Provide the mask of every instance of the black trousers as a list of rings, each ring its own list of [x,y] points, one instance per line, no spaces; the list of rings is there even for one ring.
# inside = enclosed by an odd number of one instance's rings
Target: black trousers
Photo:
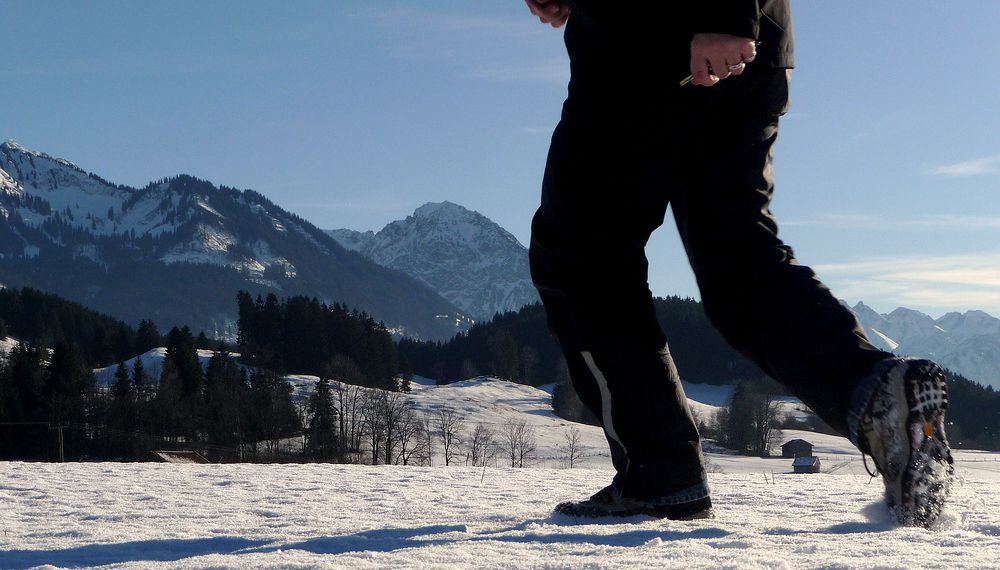
[[[711,88],[677,85],[687,60],[656,57],[655,46],[639,42],[586,41],[599,30],[575,11],[566,32],[573,74],[560,122],[553,135],[542,187],[542,202],[533,220],[530,256],[532,275],[547,311],[549,324],[565,355],[574,385],[584,403],[603,423],[617,472],[615,484],[628,498],[653,499],[693,489],[705,481],[699,436],[663,335],[656,322],[647,277],[648,262],[643,250],[651,233],[662,224],[669,204],[700,289],[704,308],[725,339],[789,389],[832,426],[846,434],[845,415],[853,389],[876,362],[890,355],[873,347],[855,318],[777,236],[777,224],[768,207],[773,193],[772,153],[780,116],[787,110],[789,70],[750,65],[742,75],[729,77]]]

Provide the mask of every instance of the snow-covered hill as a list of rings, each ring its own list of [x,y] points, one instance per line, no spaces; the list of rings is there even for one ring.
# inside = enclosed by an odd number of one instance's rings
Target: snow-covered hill
[[[466,313],[479,320],[488,320],[497,312],[512,311],[539,300],[530,278],[526,248],[511,234],[481,214],[449,202],[425,204],[404,220],[394,221],[378,232],[362,232],[346,229],[332,230],[327,232],[345,247],[359,252],[380,265],[401,271],[425,283]]]
[[[505,424],[524,419],[533,432],[538,444],[532,466],[561,468],[567,463],[566,436],[574,429],[579,432],[578,450],[582,456],[574,461],[578,466],[610,468],[611,464],[605,438],[600,428],[568,421],[555,415],[552,406],[551,392],[554,385],[533,387],[490,377],[479,377],[440,386],[433,380],[417,376],[412,380],[410,393],[403,395],[418,411],[434,413],[443,408],[453,409],[462,420],[462,436],[469,436],[479,424],[488,427],[499,437]],[[728,405],[733,387],[683,383],[693,414],[699,422],[711,423],[717,410]],[[778,444],[791,439],[805,438],[815,445],[817,454],[828,452],[837,456],[848,454],[859,460],[860,456],[847,441],[839,437],[789,430]],[[138,357],[125,361],[126,368],[131,370],[136,360],[141,359],[148,374],[156,376],[162,368],[167,349],[157,347]],[[293,387],[293,398],[305,401],[312,393],[319,378],[307,375],[290,375],[285,378]],[[113,383],[116,365],[94,370],[98,385],[107,386]],[[779,405],[783,413],[801,415],[802,404],[789,396],[780,400]],[[198,350],[202,366],[206,366],[213,353],[207,350]],[[729,455],[715,453],[717,464],[730,463]],[[439,453],[431,459],[433,464],[444,463]],[[502,459],[498,459],[495,464],[503,465]]]
[[[939,530],[900,528],[886,521],[880,481],[867,477],[859,456],[844,439],[790,431],[785,438],[809,438],[827,469],[815,475],[792,475],[789,460],[749,458],[709,453],[709,478],[717,518],[683,523],[640,517],[586,521],[551,514],[555,503],[583,498],[609,482],[613,471],[595,455],[581,468],[567,469],[553,462],[529,468],[444,466],[420,467],[313,464],[267,465],[213,465],[128,463],[0,463],[0,569],[89,568],[160,570],[169,568],[492,569],[805,569],[1000,568],[1000,454],[956,452],[959,477]],[[419,406],[453,406],[477,421],[501,424],[505,418],[521,416],[536,426],[540,449],[557,449],[564,432],[546,406],[546,391],[477,378],[451,386],[415,385],[413,397]],[[713,403],[725,398],[713,389],[690,387],[689,392]],[[580,426],[593,443],[602,439],[596,427]]]
[[[880,314],[863,303],[858,303],[853,310],[875,344],[881,348],[903,356],[931,358],[947,368],[983,385],[1000,389],[1000,320],[982,311],[955,312],[949,313],[936,320],[921,312],[904,308],[898,308],[888,314]]]
[[[186,325],[219,338],[234,339],[236,293],[242,289],[255,294],[304,295],[366,311],[394,330],[420,337],[442,340],[452,337],[468,320],[456,307],[416,279],[374,263],[342,246],[310,223],[278,207],[257,192],[229,189],[187,176],[175,176],[137,189],[112,184],[67,161],[8,142],[0,144],[0,267],[4,272],[4,286],[29,286],[56,294],[131,323],[152,317],[163,329]]]

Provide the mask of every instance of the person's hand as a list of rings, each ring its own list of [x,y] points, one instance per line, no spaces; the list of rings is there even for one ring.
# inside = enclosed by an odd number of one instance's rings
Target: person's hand
[[[570,12],[570,7],[569,0],[525,0],[532,14],[539,17],[540,21],[544,24],[550,24],[554,27],[558,28],[567,22]]]
[[[691,44],[691,57],[690,68],[692,77],[691,82],[696,85],[711,86],[731,75],[738,75],[742,73],[747,63],[752,62],[756,55],[756,42],[752,39],[727,34],[711,33],[696,33],[693,38]]]

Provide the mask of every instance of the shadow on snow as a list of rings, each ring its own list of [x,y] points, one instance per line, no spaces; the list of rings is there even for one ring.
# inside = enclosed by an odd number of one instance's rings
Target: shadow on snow
[[[245,551],[250,548],[263,546],[267,541],[228,537],[212,538],[152,540],[105,544],[92,544],[59,550],[13,550],[5,551],[0,562],[0,570],[23,570],[44,565],[64,567],[101,566],[138,561],[172,562],[196,556],[215,554],[231,554]]]
[[[568,543],[586,543],[603,546],[636,547],[658,538],[664,541],[722,538],[732,533],[718,528],[703,528],[686,531],[669,531],[661,529],[634,530],[606,535],[583,533],[571,533],[507,535],[503,533],[527,530],[530,522],[511,528],[481,534],[469,533],[465,525],[434,525],[414,528],[374,529],[343,536],[319,537],[295,543],[227,537],[195,539],[153,540],[106,544],[93,544],[58,550],[12,550],[5,552],[0,565],[0,570],[25,570],[42,565],[65,566],[102,566],[140,561],[172,562],[194,557],[214,554],[233,555],[297,550],[322,555],[336,555],[354,552],[390,552],[403,549],[466,542],[488,541],[549,544]]]

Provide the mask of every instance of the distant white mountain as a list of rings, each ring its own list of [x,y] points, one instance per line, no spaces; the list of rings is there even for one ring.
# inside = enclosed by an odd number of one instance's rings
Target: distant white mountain
[[[235,340],[236,294],[240,290],[281,297],[303,295],[367,312],[395,332],[425,339],[446,340],[468,325],[469,319],[426,285],[398,271],[391,270],[345,249],[316,226],[280,208],[257,191],[232,189],[184,175],[162,179],[139,189],[114,184],[67,161],[8,141],[0,145],[0,271],[5,287],[27,286],[55,294],[131,323],[152,318],[163,329],[184,324],[220,339]]]
[[[880,348],[902,356],[913,356],[933,359],[941,365],[978,383],[1000,389],[1000,320],[982,311],[975,310],[962,313],[955,312],[949,313],[936,320],[921,312],[900,307],[888,314],[880,314],[863,303],[858,303],[853,309],[872,341]]]
[[[378,232],[341,229],[327,232],[345,248],[356,251],[380,265],[403,272],[426,284],[465,313],[478,320],[488,320],[497,312],[513,311],[539,300],[529,274],[527,250],[513,235],[483,215],[446,201],[425,204],[404,220],[391,222]]]

